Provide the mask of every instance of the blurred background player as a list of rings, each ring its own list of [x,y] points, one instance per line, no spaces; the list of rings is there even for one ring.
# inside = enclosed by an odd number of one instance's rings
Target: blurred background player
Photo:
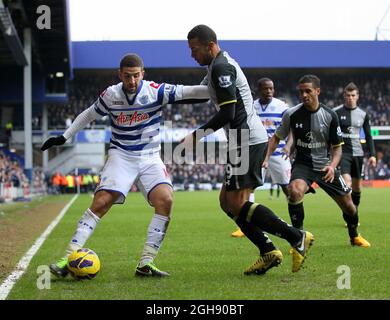
[[[191,146],[204,136],[221,128],[225,129],[229,144],[228,161],[225,167],[225,180],[221,190],[219,199],[221,209],[231,218],[235,221],[251,242],[259,248],[260,256],[249,268],[244,271],[245,274],[263,274],[271,268],[280,264],[283,258],[282,254],[263,231],[276,235],[288,241],[292,247],[293,264],[292,269],[293,273],[299,271],[305,259],[307,253],[314,240],[313,236],[310,232],[298,230],[277,217],[270,209],[259,204],[248,201],[250,193],[257,187],[262,185],[261,167],[267,147],[268,135],[254,109],[251,92],[246,77],[237,62],[230,57],[228,53],[220,49],[215,32],[206,25],[198,25],[189,32],[187,38],[192,57],[202,66],[207,66],[207,74],[202,83],[207,84],[211,98],[217,108],[217,112],[210,120],[184,139],[184,143]],[[246,168],[240,168],[244,161],[238,162],[238,158],[245,159],[249,162]]]
[[[337,115],[334,111],[319,102],[320,88],[320,79],[314,75],[305,75],[299,80],[298,89],[302,103],[286,111],[283,117],[282,122],[270,142],[264,166],[267,167],[269,159],[281,140],[287,137],[292,130],[296,154],[292,169],[291,180],[288,188],[289,200],[288,208],[291,221],[294,227],[303,229],[304,212],[303,201],[304,195],[314,181],[336,202],[343,212],[343,217],[347,224],[351,244],[362,247],[370,247],[370,243],[357,233],[358,223],[358,211],[351,199],[351,190],[346,184],[337,168],[342,156],[342,135]]]
[[[338,116],[344,142],[342,149],[342,158],[339,167],[342,175],[348,187],[352,188],[352,200],[357,208],[360,202],[362,183],[362,172],[364,152],[361,143],[360,131],[364,130],[365,139],[368,149],[369,159],[368,157],[367,165],[374,167],[376,166],[375,147],[371,133],[370,120],[367,112],[362,109],[358,106],[359,94],[358,87],[353,83],[349,83],[344,89],[344,104],[333,109]]]
[[[161,277],[170,275],[166,272],[159,270],[153,262],[162,244],[169,224],[173,198],[172,183],[165,166],[160,157],[160,127],[162,107],[169,103],[196,98],[209,98],[207,87],[203,86],[189,86],[162,84],[144,80],[144,65],[142,60],[137,54],[128,54],[120,61],[119,77],[122,82],[107,88],[100,96],[93,105],[77,116],[73,123],[61,136],[49,138],[42,146],[43,151],[55,145],[61,145],[92,121],[109,114],[112,134],[107,160],[101,174],[101,180],[95,192],[92,204],[83,214],[75,232],[67,248],[65,256],[57,262],[50,265],[51,272],[58,276],[66,276],[68,272],[66,267],[68,255],[73,251],[82,248],[93,232],[101,218],[109,211],[113,204],[123,204],[132,184],[136,183],[150,205],[154,207],[155,213],[149,225],[145,245],[139,263],[136,268],[136,275]]]
[[[268,78],[260,78],[257,82],[256,88],[259,98],[254,101],[254,106],[257,114],[260,118],[266,131],[267,131],[268,139],[271,139],[281,122],[284,112],[290,107],[283,101],[274,97],[275,90],[273,81]],[[288,156],[292,141],[291,134],[288,138],[288,146],[285,140],[281,140],[276,150],[271,156],[269,160],[267,172],[271,178],[272,183],[270,190],[270,195],[272,198],[273,190],[273,186],[277,184],[277,193],[279,197],[279,185],[287,198],[288,192],[287,187],[289,183],[291,174],[291,164]],[[242,237],[246,235],[239,229],[230,234],[234,237]],[[255,202],[254,192],[250,194],[249,201]],[[263,172],[263,177],[265,177],[266,172]]]
[[[274,188],[276,188],[276,198],[279,199],[280,195],[280,190],[281,188],[279,184],[275,183],[273,183],[271,182],[269,198],[271,201],[273,198]]]

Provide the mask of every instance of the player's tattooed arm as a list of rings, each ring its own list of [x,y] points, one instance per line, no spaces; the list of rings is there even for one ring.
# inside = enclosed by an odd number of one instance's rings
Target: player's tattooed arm
[[[324,175],[323,180],[326,182],[333,182],[334,178],[335,170],[341,159],[342,153],[342,149],[341,145],[336,145],[338,146],[332,146],[331,151],[331,160],[330,164],[324,167],[321,171],[326,172],[325,177]]]
[[[294,151],[294,147],[293,145],[294,141],[292,131],[290,131],[285,145],[282,149],[282,151],[284,155],[283,157],[287,160],[293,152]]]

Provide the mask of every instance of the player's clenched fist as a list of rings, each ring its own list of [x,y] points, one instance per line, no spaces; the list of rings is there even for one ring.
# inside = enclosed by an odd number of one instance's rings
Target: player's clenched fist
[[[62,135],[56,137],[52,137],[46,140],[43,145],[42,144],[41,150],[44,151],[48,149],[53,146],[59,145],[63,145],[66,141],[65,137]]]

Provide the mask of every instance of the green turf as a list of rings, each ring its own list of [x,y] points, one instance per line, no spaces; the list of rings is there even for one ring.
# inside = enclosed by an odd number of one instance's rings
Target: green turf
[[[81,214],[91,201],[91,196],[81,196],[74,204],[33,259],[28,270],[9,295],[9,299],[222,299],[390,299],[390,278],[388,274],[390,255],[389,229],[390,219],[388,205],[390,189],[364,189],[360,210],[361,232],[371,243],[372,247],[368,249],[351,247],[341,214],[333,201],[321,190],[315,195],[307,195],[305,199],[306,220],[304,225],[315,235],[316,241],[303,269],[295,274],[291,274],[291,257],[288,253],[289,247],[288,242],[275,237],[271,237],[282,251],[285,259],[282,265],[269,271],[265,276],[244,276],[242,271],[257,258],[257,249],[245,238],[239,240],[229,236],[235,228],[233,222],[225,216],[218,207],[218,192],[175,193],[174,211],[168,234],[156,262],[158,267],[171,273],[171,277],[162,279],[134,278],[134,270],[143,247],[147,227],[153,212],[151,208],[146,206],[142,194],[130,194],[125,205],[115,206],[97,227],[95,233],[86,246],[98,253],[102,263],[101,273],[92,281],[76,281],[70,278],[51,282],[51,290],[45,289],[39,290],[36,285],[38,266],[53,262],[62,255]],[[257,200],[270,207],[288,222],[287,205],[285,199],[267,200],[268,192],[256,192]],[[336,284],[339,275],[336,268],[345,264],[351,269],[351,289],[338,289]]]
[[[0,203],[0,223],[4,219],[9,219],[9,221],[16,221],[22,218],[23,214],[26,210],[30,210],[35,208],[38,206],[57,202],[60,200],[66,201],[67,199],[71,199],[71,195],[60,195],[56,196],[42,196],[34,197],[31,201],[21,202],[4,203]]]

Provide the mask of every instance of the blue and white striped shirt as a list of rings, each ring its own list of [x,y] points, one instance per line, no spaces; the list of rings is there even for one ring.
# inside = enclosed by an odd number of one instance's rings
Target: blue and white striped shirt
[[[94,105],[94,110],[101,116],[109,115],[112,134],[110,142],[110,148],[118,148],[126,151],[131,155],[140,156],[138,155],[158,153],[160,149],[160,124],[162,117],[162,106],[183,99],[183,85],[160,84],[150,81],[142,80],[135,94],[130,95],[123,90],[122,82],[109,87],[99,96]]]
[[[284,112],[289,108],[287,104],[281,100],[276,98],[272,98],[272,99],[267,105],[262,105],[259,99],[254,101],[254,106],[257,114],[260,118],[267,132],[268,138],[271,139],[281,122]],[[282,148],[285,146],[286,142],[285,140],[281,140],[278,146],[272,156],[282,155]]]

